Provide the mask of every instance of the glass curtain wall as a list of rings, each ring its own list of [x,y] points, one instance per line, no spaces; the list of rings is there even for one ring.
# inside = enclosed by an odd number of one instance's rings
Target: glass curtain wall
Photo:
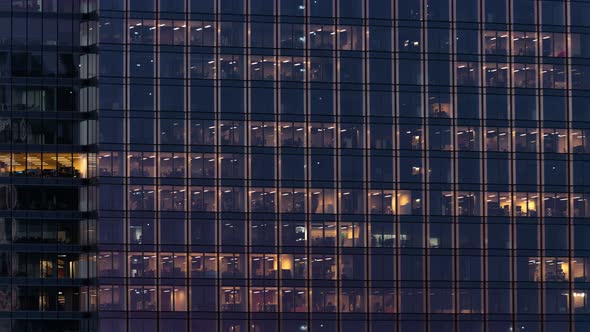
[[[498,0],[190,0],[101,0],[99,21],[100,147],[98,162],[100,201],[98,272],[100,331],[288,331],[585,331],[588,326],[586,221],[590,216],[588,203],[587,60],[590,55],[586,2],[568,1]]]
[[[96,2],[88,0],[1,0],[0,5],[0,296],[0,331],[68,331],[73,332],[96,331],[94,316],[97,295],[95,286],[96,258],[94,250],[96,235],[97,120],[98,94],[96,79],[98,72]]]

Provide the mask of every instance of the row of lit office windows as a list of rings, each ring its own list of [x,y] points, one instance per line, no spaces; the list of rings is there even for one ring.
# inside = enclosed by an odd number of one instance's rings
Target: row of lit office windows
[[[160,125],[160,144],[184,145],[188,135],[190,145],[214,145],[218,142],[222,146],[240,146],[263,147],[348,149],[394,150],[473,151],[550,153],[587,153],[590,148],[587,129],[545,128],[523,128],[464,126],[454,126],[449,123],[440,122],[427,125],[427,130],[420,124],[400,124],[374,123],[365,125],[361,123],[314,123],[292,122],[220,120],[190,120],[190,127],[185,129],[185,121],[180,119],[162,119],[158,121],[147,119],[141,129],[154,131],[157,121]],[[100,168],[111,169],[122,162],[122,156],[115,152],[104,152],[99,155]],[[139,162],[153,168],[156,160],[155,154],[132,152],[127,156],[133,164]],[[184,164],[184,154],[164,153],[160,158],[160,164],[176,160],[177,165]],[[130,143],[140,143],[141,137],[130,128]],[[112,138],[122,135],[123,129],[104,130]],[[157,135],[149,132],[142,138],[154,140]],[[440,113],[450,105],[441,103]]]
[[[330,189],[322,188],[313,189],[297,188],[255,188],[225,187],[219,188],[203,186],[192,186],[188,192],[185,186],[130,185],[127,192],[127,209],[132,210],[191,211],[252,212],[280,213],[361,214],[419,215],[423,214],[449,216],[499,216],[586,217],[590,216],[587,194],[547,193],[518,193],[482,192],[428,190],[429,208],[425,211],[423,192],[419,190],[397,190]]]
[[[37,278],[42,279],[78,279],[87,278],[95,274],[94,267],[95,258],[90,257],[86,254],[73,253],[29,252],[13,252],[0,255],[0,269],[2,278],[28,278],[33,279]]]
[[[512,158],[504,154],[492,155],[484,159],[477,155],[459,154],[460,158],[454,159],[450,153],[434,153],[424,161],[420,155],[404,153],[397,159],[391,152],[381,153],[366,157],[349,153],[337,157],[332,153],[315,153],[307,158],[303,153],[284,153],[278,156],[272,154],[256,153],[249,155],[238,153],[222,153],[217,157],[213,154],[191,154],[190,166],[186,169],[184,154],[176,154],[176,161],[166,160],[156,168],[153,161],[147,161],[147,156],[154,152],[145,152],[141,160],[130,160],[129,176],[132,184],[142,184],[147,187],[134,187],[130,190],[140,191],[153,190],[157,177],[163,186],[175,185],[175,188],[162,187],[163,191],[181,190],[184,185],[177,181],[190,176],[191,185],[205,185],[210,192],[217,176],[221,181],[230,181],[221,186],[245,186],[245,181],[250,179],[254,191],[270,192],[277,185],[268,181],[281,181],[279,186],[296,191],[305,186],[304,181],[308,181],[311,188],[334,188],[338,183],[345,188],[356,188],[366,181],[372,189],[382,188],[386,190],[393,190],[398,182],[401,189],[410,189],[409,185],[426,182],[431,185],[431,189],[442,188],[449,190],[454,183],[460,185],[459,190],[475,190],[466,188],[480,187],[482,183],[496,187],[498,191],[509,191],[508,185],[512,184],[516,185],[515,191],[534,191],[533,186],[544,185],[546,191],[565,191],[571,177],[577,180],[572,184],[578,187],[588,186],[588,178],[584,176],[585,170],[590,167],[583,157],[577,157],[570,163],[562,156],[545,156],[542,161],[535,155]],[[121,164],[111,165],[109,159],[100,168],[101,176],[124,176],[121,172]],[[162,159],[174,159],[166,157]]]
[[[571,89],[587,89],[588,66],[577,64],[567,67],[564,62],[539,64],[528,62],[507,63],[505,59],[496,59],[482,63],[474,61],[459,61],[454,64],[448,60],[438,60],[420,61],[416,59],[387,59],[373,58],[366,61],[359,57],[342,57],[338,59],[324,56],[295,56],[251,55],[247,57],[240,54],[221,54],[218,58],[213,54],[194,53],[190,55],[186,66],[184,53],[159,53],[157,66],[154,53],[130,52],[130,60],[129,75],[135,78],[149,78],[157,76],[163,79],[182,79],[189,74],[191,79],[202,79],[243,80],[247,78],[254,81],[273,81],[278,80],[290,82],[333,82],[337,80],[342,83],[361,83],[365,81],[376,84],[391,84],[396,81],[401,84],[421,84],[425,80],[422,67],[423,63],[427,64],[429,85],[446,86],[456,85],[463,86],[509,87],[522,88],[566,89],[568,76],[571,76]],[[124,76],[120,67],[114,67],[107,61],[101,72],[104,76]],[[395,63],[399,63],[397,80],[393,76]],[[366,79],[362,67],[366,62],[368,74]],[[112,58],[112,52],[104,52],[102,56]],[[411,71],[406,70],[405,65],[411,65]],[[453,74],[457,79],[451,81]]]
[[[306,48],[315,49],[353,51],[371,50],[389,52],[395,49],[402,52],[415,52],[424,51],[449,53],[453,44],[457,45],[457,53],[478,53],[490,55],[539,56],[562,58],[566,56],[567,44],[569,43],[571,56],[580,56],[588,52],[583,48],[585,35],[579,33],[571,34],[571,39],[567,33],[547,31],[541,32],[529,31],[483,30],[481,34],[469,27],[455,29],[455,34],[452,29],[438,26],[427,28],[427,43],[423,39],[420,27],[402,22],[397,27],[373,25],[361,26],[350,24],[309,24],[285,22],[277,23],[253,20],[247,24],[239,21],[201,21],[138,19],[133,18],[126,20],[106,17],[100,24],[100,43],[154,44],[182,46],[184,45],[209,47],[213,46],[232,47],[279,48],[300,49]],[[454,43],[451,34],[458,35]],[[398,43],[394,47],[394,37]]]
[[[530,157],[510,158],[506,155],[492,156],[482,159],[472,155],[462,155],[460,159],[453,160],[451,154],[443,153],[429,157],[427,167],[420,156],[403,154],[398,165],[392,153],[377,154],[367,157],[347,153],[337,158],[332,153],[316,153],[306,159],[303,153],[284,153],[278,156],[279,164],[276,155],[256,153],[248,155],[237,153],[223,153],[218,157],[211,153],[191,153],[190,166],[186,167],[184,154],[174,153],[176,159],[162,156],[163,161],[156,169],[155,162],[144,159],[129,160],[130,166],[127,175],[137,183],[141,177],[145,184],[153,184],[158,177],[164,184],[172,184],[173,179],[190,178],[193,183],[209,185],[217,177],[224,180],[243,181],[247,179],[257,181],[297,181],[297,184],[284,184],[284,186],[294,187],[303,186],[303,181],[311,181],[311,186],[333,187],[335,182],[341,182],[344,187],[360,185],[363,181],[370,182],[373,189],[377,186],[392,189],[395,183],[418,183],[423,181],[448,188],[454,183],[465,185],[478,185],[483,183],[505,187],[510,184],[527,185],[564,186],[568,185],[568,174],[572,174],[578,180],[574,184],[581,187],[589,185],[583,175],[589,164],[581,157],[576,157],[572,170],[565,159],[557,156],[547,156],[543,161]],[[117,159],[117,152],[110,152],[115,156],[112,161],[118,163],[113,165],[108,157],[101,160],[100,176],[119,177],[126,175],[122,170],[122,161]],[[58,176],[67,177],[68,174],[52,173],[43,176]],[[29,174],[19,173],[15,175],[42,176],[35,173]],[[147,151],[144,156],[154,153]],[[527,190],[520,187],[518,191]],[[560,191],[566,189],[552,189]]]
[[[168,164],[161,165],[157,174],[153,164],[134,161],[128,174],[132,184],[142,184],[147,187],[134,187],[130,190],[141,191],[152,190],[158,176],[163,191],[182,190],[184,185],[177,181],[190,176],[191,186],[203,185],[211,192],[214,180],[218,178],[223,182],[220,186],[246,186],[245,180],[253,181],[250,185],[256,191],[271,192],[277,184],[268,181],[280,181],[279,186],[296,191],[305,186],[305,181],[309,181],[309,188],[333,188],[338,184],[344,188],[358,188],[364,181],[373,189],[393,190],[398,183],[401,189],[412,189],[419,183],[428,183],[431,189],[442,188],[449,191],[453,184],[459,184],[459,190],[478,190],[482,184],[496,187],[498,191],[509,191],[509,185],[514,184],[516,191],[535,191],[538,185],[545,185],[545,191],[566,191],[571,179],[576,179],[571,185],[581,188],[590,185],[584,171],[590,167],[584,157],[576,157],[570,164],[565,158],[558,156],[547,156],[541,161],[535,156],[519,156],[515,159],[505,155],[492,155],[483,160],[476,155],[462,154],[456,160],[448,153],[435,154],[424,161],[420,155],[402,153],[398,162],[392,153],[376,154],[366,158],[360,155],[346,154],[336,157],[331,153],[315,153],[308,158],[302,153],[281,154],[278,159],[276,155],[256,153],[249,155],[224,153],[220,155],[218,165],[213,154],[194,154],[189,169],[185,173],[185,166],[179,155],[176,166],[172,167]],[[101,176],[122,175],[105,167],[101,167]],[[216,164],[221,168],[216,171]]]
[[[6,177],[10,176],[17,177],[42,177],[85,178],[96,176],[96,155],[83,153],[44,152],[12,153],[0,152],[0,177]]]
[[[428,224],[424,224],[422,220],[413,220],[402,217],[399,222],[384,218],[373,218],[371,222],[357,221],[311,220],[311,221],[284,219],[278,221],[267,219],[240,220],[232,219],[195,219],[203,215],[196,215],[190,221],[163,217],[159,219],[134,217],[127,221],[105,218],[100,221],[100,242],[105,244],[126,243],[147,251],[156,249],[182,251],[188,243],[193,250],[213,251],[216,245],[241,251],[248,249],[254,253],[280,249],[303,254],[308,247],[311,252],[332,255],[337,252],[358,254],[362,248],[371,248],[371,255],[394,255],[397,247],[405,254],[420,252],[427,247],[434,256],[445,256],[449,249],[458,248],[463,255],[480,255],[483,248],[489,250],[490,256],[499,257],[509,256],[514,249],[524,253],[537,252],[542,249],[549,255],[565,255],[568,249],[574,250],[578,256],[590,251],[590,246],[585,239],[590,232],[583,219],[578,219],[573,229],[574,235],[571,241],[568,234],[571,228],[567,223],[567,219],[554,219],[544,220],[542,225],[536,220],[518,220],[512,224],[506,216],[486,219],[462,218],[456,224],[440,218],[453,219],[448,217],[430,216]]]
[[[214,53],[193,53],[185,59],[185,53],[160,52],[157,61],[154,52],[144,52],[132,51],[129,58],[130,63],[127,75],[136,78],[148,78],[156,76],[165,79],[183,79],[189,74],[191,79],[206,79],[241,80],[249,79],[271,81],[278,80],[290,82],[331,82],[337,79],[343,83],[361,83],[366,80],[376,84],[391,84],[394,71],[398,73],[398,84],[419,84],[424,80],[420,60],[414,56],[395,59],[388,57],[375,57],[365,60],[361,57],[336,57],[318,54],[306,57],[302,55],[280,55],[282,56],[252,54],[247,57],[239,53],[223,53],[216,57]],[[429,72],[428,81],[430,85],[450,86],[452,73],[457,77],[453,85],[471,86],[508,87],[511,80],[516,88],[533,88],[566,89],[568,72],[572,79],[572,88],[581,89],[585,88],[584,76],[588,71],[587,66],[577,64],[567,67],[564,60],[545,63],[538,65],[533,61],[519,61],[511,64],[501,58],[490,58],[482,63],[473,60],[469,61],[460,59],[454,67],[449,59],[435,59],[421,62],[428,64],[427,68]],[[116,53],[104,51],[101,55],[106,60],[101,68],[101,75],[116,77],[126,75],[122,68],[122,57]],[[416,64],[414,77],[404,69],[404,63]],[[368,75],[364,77],[363,66],[366,62]],[[400,66],[395,66],[396,61]]]
[[[277,280],[294,281],[305,279],[339,280],[343,283],[349,282],[353,285],[355,280],[367,280],[375,282],[396,280],[400,278],[408,280],[415,279],[411,276],[420,278],[421,273],[401,271],[407,268],[414,271],[413,267],[403,265],[399,268],[401,275],[397,277],[394,252],[388,255],[372,254],[368,256],[362,254],[332,253],[317,254],[313,253],[292,254],[256,253],[252,254],[230,253],[177,253],[129,252],[125,260],[125,254],[117,252],[103,252],[98,255],[98,276],[110,278],[165,278],[228,279]],[[520,282],[571,282],[582,283],[588,281],[590,272],[589,259],[581,257],[542,257],[518,256],[514,261],[518,264],[514,268],[514,280]],[[507,256],[487,256],[486,258],[474,256],[472,261],[467,255],[457,259],[458,264],[463,266],[454,278],[469,282],[471,275],[481,275],[478,271],[484,264],[499,270],[486,272],[488,281],[510,281],[512,277],[511,257]],[[430,267],[441,272],[428,275],[429,281],[449,281],[453,279],[451,271],[455,257],[447,255],[437,255],[430,258]],[[419,264],[423,264],[422,257],[413,257]],[[448,267],[438,266],[449,263]],[[438,238],[431,238],[432,243]]]
[[[275,287],[213,286],[179,286],[131,285],[127,287],[116,285],[100,286],[98,292],[100,309],[107,311],[119,310],[144,311],[188,311],[256,312],[331,313],[421,313],[426,311],[426,291],[421,288],[413,288],[398,289],[385,287],[368,289],[359,287],[344,287],[340,289],[329,287],[318,287],[311,290],[304,287],[284,287],[279,290]],[[546,289],[541,292],[537,289],[518,290],[518,296],[529,296],[529,300],[519,300],[516,311],[509,303],[517,297],[508,290],[488,290],[485,297],[483,290],[462,288],[455,293],[449,288],[429,288],[428,293],[428,312],[444,314],[480,314],[485,312],[486,301],[494,314],[507,314],[517,311],[525,314],[538,313],[562,314],[572,312],[583,313],[588,311],[587,294],[585,289],[576,289],[572,292],[562,289]]]

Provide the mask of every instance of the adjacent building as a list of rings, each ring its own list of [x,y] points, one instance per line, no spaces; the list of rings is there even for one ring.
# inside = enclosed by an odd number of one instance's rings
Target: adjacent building
[[[590,204],[590,20],[590,1],[566,0],[0,0],[0,175],[0,330],[14,332],[129,332],[133,331],[248,332],[431,332],[590,331]]]
[[[97,157],[97,22],[94,5],[88,1],[66,0],[1,0],[0,5],[0,331],[69,332],[95,330],[96,323],[90,318],[96,306],[95,249],[97,200],[96,195]]]

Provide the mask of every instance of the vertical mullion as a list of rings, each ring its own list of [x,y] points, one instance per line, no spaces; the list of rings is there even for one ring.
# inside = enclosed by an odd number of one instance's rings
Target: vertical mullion
[[[223,324],[222,317],[222,303],[221,287],[222,283],[221,274],[221,252],[222,226],[220,209],[221,205],[221,198],[220,165],[219,161],[221,137],[220,132],[221,128],[220,123],[220,67],[221,63],[220,58],[220,10],[221,0],[214,0],[214,8],[215,24],[213,24],[214,32],[214,53],[215,64],[214,101],[214,127],[215,132],[213,138],[215,142],[214,147],[214,160],[215,176],[214,180],[215,184],[215,194],[216,210],[214,213],[216,219],[215,226],[215,231],[216,239],[215,243],[217,272],[216,275],[216,286],[215,295],[217,299],[216,304],[217,308],[216,312],[217,324],[217,330],[222,331]]]
[[[311,235],[312,225],[310,217],[312,213],[311,209],[312,195],[309,183],[309,159],[310,133],[309,127],[310,107],[310,100],[309,96],[310,92],[310,51],[309,43],[304,43],[304,60],[303,64],[305,68],[303,92],[304,103],[303,140],[304,163],[305,167],[304,172],[304,189],[306,205],[305,214],[305,220],[306,228]],[[312,278],[313,258],[311,236],[308,236],[306,244],[306,255],[308,264],[307,269],[307,278],[309,283],[309,287],[306,293],[308,303],[307,310],[307,326],[312,326],[312,306],[313,300],[312,293],[314,286]],[[303,31],[306,41],[309,36],[310,26],[310,4],[312,0],[306,0],[304,11]],[[295,128],[294,127],[292,133],[293,138],[295,134]]]
[[[565,55],[566,62],[564,67],[566,80],[567,93],[566,118],[567,123],[566,128],[567,159],[568,194],[569,212],[567,226],[568,232],[567,241],[568,245],[569,277],[569,291],[570,297],[568,298],[569,314],[569,331],[575,331],[574,298],[574,282],[573,267],[575,247],[574,246],[574,238],[573,234],[575,225],[574,194],[575,183],[572,175],[573,169],[573,155],[571,149],[572,144],[570,143],[572,138],[571,134],[573,130],[572,113],[572,101],[573,97],[572,88],[571,68],[572,64],[571,57],[571,45],[572,41],[571,36],[571,28],[570,1],[564,1],[565,29],[565,34],[567,37],[565,41],[566,57]]]
[[[184,0],[184,26],[186,27],[184,31],[184,42],[183,46],[184,50],[184,80],[183,84],[184,96],[184,142],[183,155],[185,159],[183,165],[185,169],[183,182],[185,190],[184,197],[184,209],[185,249],[184,249],[186,265],[186,270],[184,278],[184,283],[186,298],[187,321],[185,326],[190,332],[192,303],[191,296],[191,282],[190,277],[191,247],[192,243],[191,238],[191,195],[190,179],[192,175],[190,167],[191,158],[190,133],[191,128],[190,121],[190,63],[190,12],[189,8],[190,4],[189,0]]]
[[[246,289],[243,293],[243,297],[246,301],[247,321],[247,327],[254,326],[253,322],[252,301],[253,294],[252,289],[253,284],[252,277],[253,273],[251,264],[252,260],[253,244],[251,241],[252,235],[252,225],[256,216],[251,209],[252,191],[251,161],[252,155],[250,131],[252,118],[251,96],[252,90],[251,74],[252,60],[250,37],[251,37],[251,23],[250,1],[246,0],[237,0],[243,2],[244,11],[243,38],[245,47],[242,53],[244,61],[244,68],[243,66],[245,80],[244,109],[245,113],[244,122],[244,134],[245,146],[240,147],[244,162],[243,169],[246,178],[242,185],[244,189],[243,197],[245,197],[244,208],[246,220],[244,229],[245,235],[244,261],[247,267],[245,276],[246,280]],[[261,256],[262,271],[265,278],[266,276],[266,260],[268,257],[266,254]],[[263,310],[265,305],[266,284],[262,292]],[[266,189],[263,190],[262,200],[265,200]],[[263,65],[261,60],[261,67]]]

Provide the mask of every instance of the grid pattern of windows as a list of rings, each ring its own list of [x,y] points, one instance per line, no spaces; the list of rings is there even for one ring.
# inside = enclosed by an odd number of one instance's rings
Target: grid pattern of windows
[[[0,0],[0,331],[13,332],[67,332],[96,331],[96,325],[88,313],[96,311],[96,289],[92,280],[96,277],[96,255],[91,249],[96,243],[95,227],[97,160],[96,148],[97,138],[96,122],[97,118],[96,51],[97,21],[92,19],[90,13],[96,12],[96,2],[89,0]]]
[[[551,332],[590,330],[588,295],[590,266],[589,225],[589,114],[590,3],[586,1],[479,0],[101,0],[99,21],[100,129],[100,211],[97,265],[100,331],[164,331],[174,329],[194,332],[399,331],[540,331]]]

